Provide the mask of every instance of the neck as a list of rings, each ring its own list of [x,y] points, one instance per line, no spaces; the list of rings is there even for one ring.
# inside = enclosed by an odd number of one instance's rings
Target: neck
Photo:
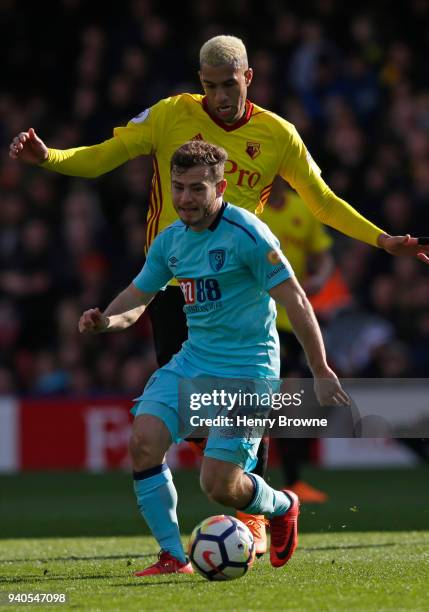
[[[246,102],[244,102],[244,103],[241,110],[238,111],[236,116],[233,120],[229,121],[225,121],[223,122],[227,125],[233,125],[239,121],[245,116],[246,112]]]
[[[192,231],[199,232],[203,231],[209,228],[215,220],[220,211],[222,207],[222,199],[218,199],[220,200],[216,200],[211,212],[201,220],[201,222],[197,225],[189,226]]]

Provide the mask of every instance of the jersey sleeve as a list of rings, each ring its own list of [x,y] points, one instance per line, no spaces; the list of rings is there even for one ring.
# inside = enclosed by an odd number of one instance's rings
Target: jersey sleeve
[[[284,120],[279,119],[276,135],[281,142],[279,173],[298,193],[318,220],[353,238],[363,241],[376,247],[379,235],[384,231],[364,217],[348,203],[337,196],[322,179],[320,169],[314,161],[305,146],[295,127]]]
[[[171,279],[173,275],[167,264],[166,260],[163,254],[162,236],[158,236],[153,242],[148,252],[145,264],[140,272],[132,282],[140,291],[149,292],[156,292],[164,288]]]
[[[158,144],[163,138],[166,129],[166,124],[173,116],[173,110],[172,105],[174,102],[174,98],[166,98],[146,109],[129,121],[125,127],[116,127],[113,134],[121,140],[128,152],[130,159],[142,155],[147,155],[154,154],[158,148]]]
[[[280,153],[280,163],[279,174],[298,192],[297,185],[304,186],[313,183],[321,175],[321,171],[311,156],[296,129],[292,124],[280,119],[279,128],[282,132],[280,139],[282,145]]]
[[[48,148],[48,159],[40,165],[42,167],[69,176],[76,176],[88,178],[95,178],[123,164],[130,159],[128,152],[126,148],[121,141],[116,138],[112,138],[96,145],[73,148],[64,150]]]
[[[115,127],[114,132],[114,137],[96,145],[63,150],[48,148],[48,160],[41,164],[42,167],[65,175],[95,178],[123,164],[127,161],[141,155],[148,155],[156,152],[158,148],[165,138],[165,133],[171,128],[171,124],[177,119],[173,106],[180,102],[180,96],[163,99],[134,118],[124,127]]]
[[[242,262],[248,266],[262,290],[268,291],[294,275],[292,268],[290,264],[280,248],[280,243],[265,224],[261,222],[256,231],[252,227],[252,232],[253,244],[250,244],[250,239],[246,236],[246,240],[245,247],[243,240],[239,245],[239,256]]]

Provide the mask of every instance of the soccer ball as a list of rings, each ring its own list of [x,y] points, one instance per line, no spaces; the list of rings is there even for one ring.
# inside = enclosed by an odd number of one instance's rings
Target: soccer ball
[[[189,541],[188,553],[193,566],[204,578],[213,581],[233,580],[242,577],[253,564],[255,557],[255,549],[253,537],[249,529],[240,521],[233,517],[225,515],[218,515],[207,518],[194,528]]]

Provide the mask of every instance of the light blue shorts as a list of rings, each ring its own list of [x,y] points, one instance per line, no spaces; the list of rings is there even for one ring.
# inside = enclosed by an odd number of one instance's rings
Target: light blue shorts
[[[180,443],[193,430],[189,424],[189,433],[185,432],[186,426],[181,420],[179,413],[179,383],[182,378],[207,377],[207,373],[202,372],[187,362],[179,353],[166,365],[155,372],[147,383],[142,395],[136,399],[132,412],[135,416],[149,414],[158,417],[168,428],[173,443]],[[223,437],[218,430],[214,431],[210,430],[206,447],[204,451],[204,456],[232,463],[239,466],[245,471],[249,472],[257,465],[257,452],[261,438],[243,437]]]

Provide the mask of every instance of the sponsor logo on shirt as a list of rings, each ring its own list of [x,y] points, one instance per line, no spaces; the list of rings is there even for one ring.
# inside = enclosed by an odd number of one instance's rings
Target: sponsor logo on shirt
[[[201,141],[204,140],[202,135],[203,134],[199,133],[197,134],[190,139],[193,140],[197,140]]]
[[[233,182],[240,187],[248,185],[247,186],[253,189],[259,182],[261,178],[261,174],[259,172],[245,169],[239,167],[238,163],[231,159],[228,159],[225,164],[224,175],[231,175],[231,179],[228,178],[228,181]]]
[[[214,249],[209,251],[209,261],[210,265],[214,272],[219,272],[225,263],[226,255],[225,249],[220,248],[218,249]]]
[[[195,303],[195,279],[178,279],[180,287],[182,291],[186,304],[191,304]]]
[[[168,260],[170,267],[172,268],[177,266],[178,260],[175,256],[171,256]]]
[[[284,263],[282,263],[275,268],[269,273],[267,275],[267,279],[271,279],[272,278],[276,275],[282,271],[286,269],[286,267]]]
[[[199,312],[210,312],[215,311],[221,309],[223,305],[221,300],[218,302],[209,302],[202,304],[185,305],[184,310],[186,314],[191,314]]]
[[[246,151],[246,153],[250,156],[252,160],[256,158],[261,152],[261,148],[260,143],[254,142],[247,142]]]
[[[281,262],[281,256],[280,252],[274,249],[270,251],[269,251],[267,255],[268,260],[271,264],[275,265]]]
[[[134,123],[141,123],[145,121],[149,115],[150,113],[150,108],[147,108],[131,120]]]
[[[206,302],[216,302],[220,300],[221,296],[221,290],[218,281],[213,278],[200,278],[196,279],[190,278],[178,278],[179,285],[182,291],[186,305],[191,305],[197,303],[202,304]]]

